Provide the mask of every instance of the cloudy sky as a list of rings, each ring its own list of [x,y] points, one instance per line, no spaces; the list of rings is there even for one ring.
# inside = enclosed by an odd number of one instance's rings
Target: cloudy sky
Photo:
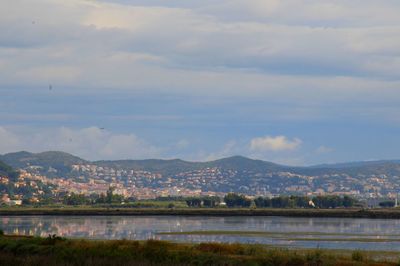
[[[400,158],[400,2],[396,0],[279,0],[186,0],[182,1],[142,0],[3,0],[0,5],[0,152],[60,150],[72,153],[87,159],[105,159],[180,158],[190,160],[207,160],[238,154],[285,164],[300,165],[351,161]]]

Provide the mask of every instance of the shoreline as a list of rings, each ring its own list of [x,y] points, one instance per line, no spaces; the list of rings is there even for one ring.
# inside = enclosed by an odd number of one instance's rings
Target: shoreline
[[[346,209],[208,209],[204,208],[192,209],[176,209],[154,208],[149,209],[141,208],[55,208],[14,208],[0,209],[0,216],[46,216],[50,215],[57,216],[151,216],[226,216],[271,216],[294,217],[310,217],[333,218],[359,218],[382,219],[400,219],[400,210],[394,209],[362,209],[358,208]]]

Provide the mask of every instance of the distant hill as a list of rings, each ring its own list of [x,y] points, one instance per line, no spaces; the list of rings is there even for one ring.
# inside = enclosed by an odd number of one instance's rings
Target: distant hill
[[[193,171],[208,168],[217,168],[241,171],[249,170],[263,172],[272,172],[288,170],[292,168],[260,160],[255,160],[240,156],[235,156],[207,162],[191,162],[178,159],[164,160],[158,159],[136,160],[104,160],[91,162],[64,152],[52,151],[37,153],[33,153],[22,151],[20,152],[10,153],[0,156],[0,159],[17,169],[23,169],[29,167],[38,166],[42,168],[41,173],[49,175],[49,169],[55,169],[58,175],[62,174],[68,176],[72,165],[89,163],[101,166],[106,166],[121,169],[130,169],[147,171],[159,173],[165,175],[174,175],[179,173]]]
[[[192,171],[203,168],[203,163],[196,163],[184,161],[179,159],[165,160],[151,159],[146,160],[128,160],[106,161],[97,161],[93,163],[99,166],[105,166],[117,168],[121,168],[138,170],[154,172],[160,173],[164,175],[172,175],[178,172]]]
[[[70,173],[71,165],[80,163],[84,163],[88,162],[80,158],[64,152],[54,151],[50,151],[39,153],[32,153],[24,151],[20,151],[22,152],[10,153],[0,156],[0,160],[1,160],[8,164],[17,169],[22,169],[26,168],[30,166],[38,166],[43,168],[43,172],[45,171],[50,172],[48,171],[55,168],[57,174],[65,174]]]
[[[249,169],[255,171],[269,172],[276,171],[280,171],[286,169],[286,167],[276,164],[259,160],[255,160],[240,156],[234,156],[232,157],[206,162],[189,162],[178,159],[166,160],[158,160],[154,159],[144,160],[131,160],[109,161],[97,161],[93,163],[99,166],[106,166],[118,168],[124,168],[154,172],[160,173],[164,175],[173,175],[178,173],[198,170],[208,168],[218,167],[218,168],[242,171]]]
[[[155,190],[183,188],[193,191],[234,192],[257,195],[258,193],[289,194],[297,193],[302,194],[319,191],[362,194],[366,195],[380,191],[382,196],[400,192],[400,161],[353,162],[349,163],[303,167],[286,166],[260,160],[256,160],[240,156],[236,156],[205,162],[191,162],[178,159],[164,160],[157,159],[139,160],[116,160],[88,161],[70,154],[63,152],[52,151],[39,153],[20,152],[5,154],[0,159],[15,169],[23,169],[33,174],[43,175],[50,178],[55,177],[67,178],[74,182],[81,183],[86,183],[93,179],[106,184],[118,181],[128,187],[143,188]],[[3,172],[13,173],[9,167],[3,165]],[[71,167],[78,164],[83,167]],[[91,165],[91,167],[85,167],[81,165]]]
[[[280,171],[289,169],[288,167],[269,162],[258,160],[251,159],[241,156],[234,156],[210,162],[204,163],[209,165],[209,167],[218,167],[222,168],[235,170],[240,171],[248,169],[255,171],[265,172]]]
[[[335,173],[340,173],[352,175],[360,174],[363,175],[373,174],[377,175],[381,174],[388,175],[395,175],[400,176],[400,160],[380,160],[378,161],[367,161],[355,162],[332,164],[327,164],[308,167],[302,170],[311,174],[319,174],[326,173],[330,174]]]
[[[396,164],[400,164],[400,160],[378,160],[374,161],[362,161],[348,162],[329,164],[323,164],[312,166],[309,167],[312,168],[328,168],[332,169],[351,168],[356,168],[368,166],[376,166],[386,164],[392,164],[392,163]]]
[[[0,156],[1,160],[16,169],[21,169],[34,166],[38,166],[42,168],[42,173],[54,172],[54,175],[69,175],[71,170],[71,166],[75,164],[94,164],[98,166],[104,166],[113,167],[117,169],[128,169],[148,171],[158,173],[165,175],[174,175],[179,173],[215,167],[223,169],[233,170],[243,172],[249,171],[254,172],[270,173],[275,172],[289,172],[306,175],[341,174],[359,175],[376,174],[395,175],[400,176],[400,161],[371,161],[321,165],[306,167],[297,167],[285,166],[265,161],[252,159],[241,156],[235,156],[207,162],[191,162],[178,159],[164,160],[157,159],[139,160],[104,160],[91,162],[65,152],[53,151],[38,153],[22,152],[10,153]],[[53,169],[57,171],[50,171]]]

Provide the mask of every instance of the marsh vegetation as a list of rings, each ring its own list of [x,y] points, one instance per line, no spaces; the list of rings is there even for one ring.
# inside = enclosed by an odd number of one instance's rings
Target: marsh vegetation
[[[50,235],[46,238],[32,237],[0,236],[0,265],[7,265],[121,265],[242,265],[272,265],[287,266],[310,265],[397,265],[397,253],[385,253],[383,258],[381,253],[354,251],[326,251],[318,249],[310,250],[293,250],[260,245],[240,244],[204,243],[196,244],[181,244],[163,241],[152,240],[142,241],[116,240],[101,241],[75,240],[66,239],[55,235]]]

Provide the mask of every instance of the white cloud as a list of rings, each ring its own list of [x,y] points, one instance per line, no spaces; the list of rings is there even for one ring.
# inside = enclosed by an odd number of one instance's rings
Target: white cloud
[[[278,152],[279,151],[291,151],[297,149],[302,143],[301,139],[295,138],[291,140],[284,136],[264,136],[266,137],[261,137],[255,138],[250,141],[250,150],[263,152],[270,151]]]
[[[2,139],[0,146],[0,153],[5,153],[26,150],[34,152],[38,152],[50,150],[58,150],[71,153],[86,159],[96,160],[97,159],[142,159],[161,156],[162,149],[154,146],[133,134],[115,134],[108,131],[95,127],[91,127],[79,129],[73,129],[65,127],[42,130],[39,132],[25,127],[21,128],[10,128],[0,127],[0,139]]]
[[[230,140],[223,146],[221,150],[208,154],[201,159],[201,160],[206,161],[221,159],[221,158],[228,157],[235,155],[240,155],[240,152],[243,152],[240,146],[235,140]]]
[[[329,121],[346,118],[368,121],[394,120],[397,124],[400,102],[400,30],[399,1],[352,0],[268,0],[202,0],[171,1],[155,0],[109,1],[80,0],[19,0],[2,2],[0,11],[0,105],[4,124],[28,124],[52,126],[71,125],[87,126],[108,111],[125,131],[134,130],[130,120],[163,120],[152,113],[154,108],[167,109],[163,102],[154,104],[153,95],[178,95],[184,99],[173,108],[173,115],[163,117],[171,121],[170,128],[183,130],[192,115],[207,110],[194,105],[196,101],[214,100],[214,113],[220,113],[220,121],[233,115],[229,108],[235,104],[238,124],[261,123],[268,121]],[[50,130],[53,135],[35,133],[31,136],[18,132],[0,132],[8,135],[9,143],[0,143],[0,152],[15,147],[38,150],[64,148],[70,151],[78,151],[82,156],[145,157],[160,154],[160,150],[134,134],[119,134],[94,130],[67,129]],[[102,103],[106,94],[130,96],[142,93],[151,97],[135,98],[137,102],[146,103],[140,112],[130,112],[121,106],[105,109]],[[79,108],[57,99],[61,94],[91,101],[91,107]],[[227,154],[250,152],[248,142],[213,153],[214,157]],[[54,137],[61,134],[72,135],[76,140],[75,144]],[[261,148],[266,145],[269,150],[280,149],[257,138]],[[290,144],[285,149],[302,144],[294,139],[284,139]],[[165,145],[170,149],[184,147],[185,143]],[[163,135],[172,134],[162,130],[161,126],[156,129]],[[52,95],[47,89],[49,83],[54,85]],[[261,149],[254,146],[252,152],[262,154]],[[60,120],[53,112],[59,106]],[[32,96],[38,97],[31,101],[21,101]],[[217,115],[206,118],[210,123]],[[191,140],[190,150],[197,144]],[[129,146],[119,145],[123,139]],[[204,152],[204,157],[211,153],[210,149]],[[179,118],[181,124],[171,124]]]
[[[94,26],[98,29],[119,29],[128,30],[131,32],[143,32],[155,30],[155,28],[170,28],[175,27],[175,31],[179,31],[179,27],[182,27],[186,25],[178,25],[179,21],[185,21],[191,24],[195,23],[197,20],[197,15],[188,9],[159,7],[149,7],[137,5],[128,6],[128,5],[123,6],[116,4],[109,4],[101,4],[96,7],[91,9],[86,15],[82,22],[83,25],[88,26]]]
[[[186,139],[179,140],[173,145],[165,145],[162,147],[158,147],[139,137],[134,134],[118,134],[96,127],[91,127],[76,129],[65,127],[41,129],[40,130],[28,127],[4,127],[0,126],[0,139],[3,140],[0,144],[0,154],[24,150],[32,152],[40,152],[52,150],[67,152],[88,160],[113,159],[138,159],[161,158],[180,158],[188,160],[201,161],[206,161],[215,160],[235,155],[241,155],[268,160],[281,163],[295,162],[288,157],[282,158],[272,156],[265,158],[262,153],[256,154],[250,152],[280,151],[284,151],[296,149],[302,142],[298,139],[289,140],[282,136],[257,138],[251,141],[250,151],[245,142],[241,142],[233,139],[227,142],[219,149],[202,150],[200,147],[195,147],[195,150],[187,150],[191,142]]]
[[[183,139],[179,140],[176,144],[176,148],[179,150],[185,149],[188,148],[189,144],[190,146],[190,142],[189,141],[185,139]]]
[[[11,132],[5,128],[0,126],[0,153],[2,152],[6,152],[13,151],[16,147],[20,147],[20,143],[17,137]]]
[[[127,135],[116,135],[110,136],[106,143],[99,152],[103,157],[108,158],[123,158],[127,159],[134,158],[142,158],[140,159],[155,157],[160,156],[160,149],[151,145],[147,143],[143,140],[132,134]]]
[[[77,81],[80,74],[80,69],[75,67],[61,66],[43,66],[39,67],[33,67],[29,69],[23,70],[17,73],[16,78],[22,78],[26,80],[34,80],[51,81],[55,81],[60,82],[65,84],[70,83]]]
[[[397,79],[399,63],[395,58],[400,52],[400,19],[396,11],[397,4],[387,2],[376,5],[372,0],[357,4],[346,1],[287,1],[222,1],[218,4],[208,0],[201,4],[191,1],[185,4],[178,2],[171,4],[155,1],[153,6],[145,1],[137,1],[125,5],[113,3],[76,0],[66,4],[59,1],[41,0],[33,1],[8,1],[0,11],[0,48],[1,66],[0,80],[5,84],[31,85],[53,80],[61,85],[90,88],[113,88],[162,90],[166,88],[171,91],[214,94],[215,90],[227,93],[246,95],[287,95],[286,89],[301,95],[314,95],[313,87],[326,91],[325,84],[331,84],[332,90],[342,90],[341,96],[351,98],[351,91],[368,89],[372,77],[389,77]],[[380,79],[375,79],[374,89],[380,92],[398,84]],[[338,76],[347,76],[347,82],[334,82]],[[374,26],[369,25],[372,17],[375,21]],[[248,14],[247,19],[243,19],[243,14]],[[363,83],[356,86],[352,83]]]
[[[324,154],[329,153],[334,151],[334,149],[326,146],[321,145],[323,146],[319,146],[315,151],[315,153],[320,154]]]
[[[353,1],[339,0],[332,1],[328,0],[283,0],[279,1],[273,0],[266,1],[262,0],[254,0],[250,1],[242,0],[227,0],[225,1],[219,1],[220,5],[208,5],[206,11],[228,20],[262,21],[267,22],[285,24],[302,24],[320,26],[359,26],[382,25],[391,25],[399,22],[397,11],[400,3],[393,1],[355,0]]]

